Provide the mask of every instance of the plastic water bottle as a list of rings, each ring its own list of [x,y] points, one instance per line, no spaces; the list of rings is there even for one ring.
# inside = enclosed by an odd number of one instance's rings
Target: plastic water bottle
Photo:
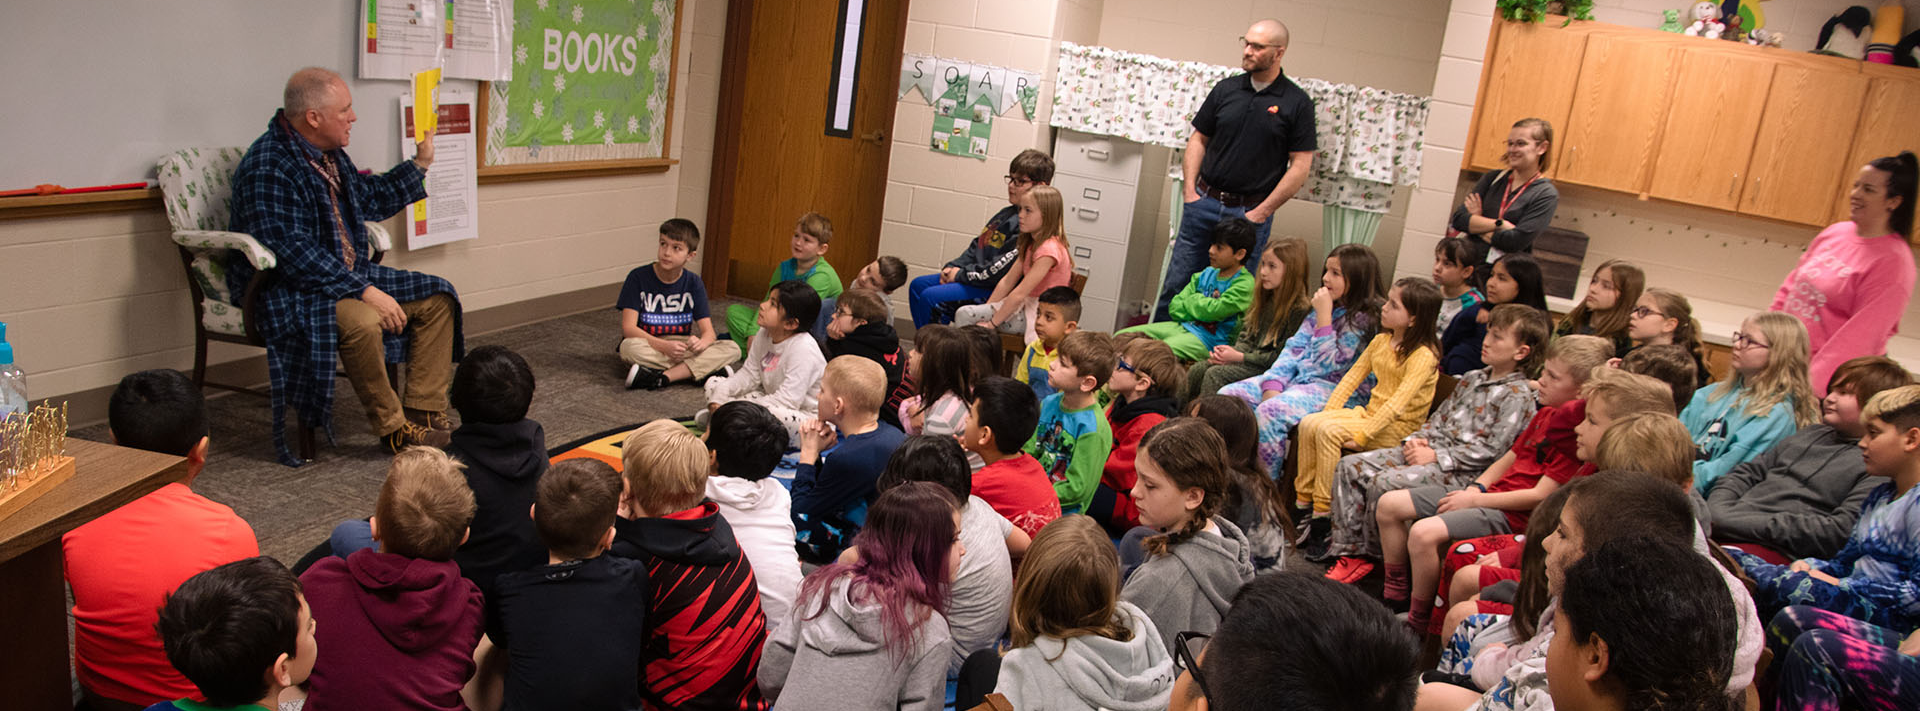
[[[26,380],[25,374],[15,365],[12,345],[6,341],[6,324],[0,321],[0,420],[12,416],[17,413],[23,417],[27,412],[28,406]]]

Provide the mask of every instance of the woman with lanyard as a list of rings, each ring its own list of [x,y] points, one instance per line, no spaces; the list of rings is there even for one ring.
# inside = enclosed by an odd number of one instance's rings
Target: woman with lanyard
[[[1815,238],[1779,288],[1769,308],[1797,316],[1807,327],[1811,347],[1810,380],[1816,396],[1824,397],[1829,378],[1841,363],[1853,357],[1883,354],[1906,311],[1916,279],[1915,258],[1911,249],[1917,185],[1920,181],[1920,162],[1911,151],[1876,159],[1861,167],[1849,192],[1849,220],[1830,225]]]
[[[1509,168],[1484,174],[1451,217],[1449,236],[1465,236],[1475,252],[1476,264],[1489,264],[1504,253],[1531,252],[1534,238],[1548,226],[1556,210],[1558,198],[1557,189],[1541,173],[1549,167],[1548,153],[1552,142],[1552,128],[1546,120],[1527,118],[1513,124],[1506,141],[1505,159]],[[1483,284],[1489,269],[1482,267],[1474,270],[1475,280]]]

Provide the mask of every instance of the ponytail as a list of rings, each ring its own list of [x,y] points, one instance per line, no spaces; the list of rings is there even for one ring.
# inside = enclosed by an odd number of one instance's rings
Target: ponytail
[[[1920,184],[1920,161],[1911,151],[1903,151],[1897,155],[1879,158],[1870,162],[1868,166],[1889,173],[1887,192],[1889,197],[1898,197],[1902,201],[1892,212],[1890,219],[1891,229],[1909,239],[1913,237],[1913,223],[1915,212],[1916,189]]]

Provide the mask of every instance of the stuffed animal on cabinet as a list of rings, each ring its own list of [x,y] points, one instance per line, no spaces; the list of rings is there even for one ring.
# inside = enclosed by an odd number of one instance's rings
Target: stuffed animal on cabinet
[[[1904,22],[1904,7],[1897,1],[1884,2],[1876,12],[1870,41],[1866,47],[1865,59],[1869,62],[1884,64],[1893,64],[1894,54]]]
[[[1815,44],[1815,53],[1847,57],[1855,59],[1864,59],[1869,38],[1868,28],[1873,24],[1873,14],[1868,8],[1856,5],[1847,8],[1829,19],[1822,27]]]
[[[1680,23],[1680,10],[1669,9],[1663,11],[1664,21],[1662,25],[1656,29],[1660,31],[1672,33],[1682,33],[1686,27]]]
[[[1898,43],[1895,49],[1893,58],[1895,65],[1909,67],[1920,67],[1920,29],[1909,34]]]
[[[1718,5],[1713,2],[1703,0],[1694,5],[1691,12],[1692,24],[1685,29],[1684,34],[1691,36],[1698,36],[1710,39],[1718,39],[1727,27],[1721,20],[1721,11]]]

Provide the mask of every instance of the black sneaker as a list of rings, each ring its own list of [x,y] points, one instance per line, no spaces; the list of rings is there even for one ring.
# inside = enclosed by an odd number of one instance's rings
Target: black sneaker
[[[1300,548],[1302,555],[1309,560],[1324,559],[1328,554],[1328,549],[1330,545],[1331,521],[1329,516],[1316,516],[1308,520],[1308,528],[1305,539]]]
[[[665,385],[667,381],[664,375],[659,371],[654,370],[635,364],[630,367],[624,382],[628,390],[641,389],[656,390]]]

